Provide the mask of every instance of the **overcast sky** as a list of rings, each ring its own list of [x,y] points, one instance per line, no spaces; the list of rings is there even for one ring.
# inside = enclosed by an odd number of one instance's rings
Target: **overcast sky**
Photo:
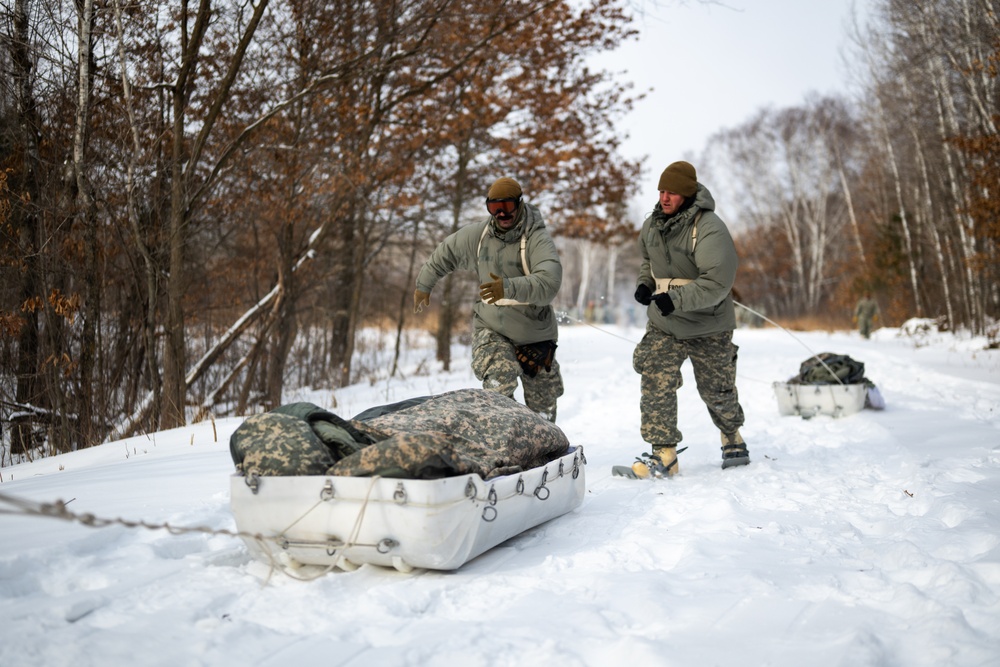
[[[726,0],[723,4],[695,0],[638,1],[646,13],[635,20],[640,37],[613,54],[598,58],[597,65],[633,80],[636,92],[652,89],[623,122],[630,135],[623,150],[631,158],[648,155],[639,200],[642,212],[656,202],[656,181],[661,170],[672,161],[686,159],[696,164],[709,136],[722,129],[741,125],[763,107],[782,108],[801,104],[809,93],[848,93],[851,82],[842,54],[847,46],[848,20],[853,6],[863,13],[870,0]]]

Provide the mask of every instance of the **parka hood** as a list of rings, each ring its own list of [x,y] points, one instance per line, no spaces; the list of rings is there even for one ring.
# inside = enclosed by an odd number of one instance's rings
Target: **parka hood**
[[[715,201],[709,190],[699,182],[692,202],[677,213],[669,217],[664,214],[658,200],[651,214],[653,224],[656,229],[663,230],[672,227],[676,224],[685,224],[693,220],[699,210],[710,211],[715,211]]]

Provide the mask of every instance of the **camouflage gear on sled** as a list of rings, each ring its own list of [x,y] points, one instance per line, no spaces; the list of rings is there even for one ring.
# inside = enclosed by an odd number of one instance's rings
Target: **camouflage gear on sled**
[[[336,462],[329,449],[311,428],[308,422],[299,417],[273,412],[250,416],[230,437],[230,448],[231,456],[238,471],[248,474],[252,471],[259,475],[321,475]]]
[[[472,367],[476,376],[483,384],[484,389],[498,392],[509,398],[513,399],[519,376],[523,386],[525,402],[527,407],[552,422],[556,421],[557,399],[565,392],[558,362],[553,356],[550,362],[550,370],[542,370],[534,375],[527,374],[518,359],[515,346],[511,340],[502,335],[487,329],[480,329],[473,334]]]
[[[354,453],[376,441],[351,423],[310,403],[301,402],[281,406],[270,412],[249,417],[232,435],[230,441],[231,457],[239,470],[248,472],[254,468],[261,474],[307,475],[322,474],[337,461]],[[271,471],[284,471],[278,474]]]
[[[431,479],[464,474],[477,474],[486,479],[540,466],[566,453],[570,444],[561,430],[526,407],[495,392],[476,389],[468,389],[389,406],[387,410],[365,411],[378,416],[363,420],[340,420],[342,429],[361,440],[355,453],[336,459],[332,449],[313,433],[307,421],[277,411],[249,418],[231,437],[231,451],[238,470],[248,472],[252,469],[261,475],[336,475]],[[318,420],[325,429],[330,420]],[[298,412],[309,404],[297,404]]]
[[[840,384],[847,385],[862,384],[866,386],[865,407],[878,410],[885,409],[885,401],[875,383],[865,376],[865,364],[847,355],[828,352],[822,352],[801,362],[799,374],[788,379],[787,384],[794,385],[813,385]]]
[[[732,341],[732,331],[698,338],[680,340],[663,332],[651,322],[633,355],[633,369],[642,375],[640,407],[642,421],[641,434],[646,442],[660,444],[678,444],[683,436],[677,425],[677,390],[682,384],[681,366],[686,358],[691,359],[698,391],[707,408],[714,424],[723,433],[736,433],[744,422],[744,413],[739,403],[735,380],[738,347]]]
[[[801,364],[799,374],[787,380],[791,384],[855,384],[865,382],[865,363],[856,360],[847,355],[828,352],[823,352],[809,358]]]
[[[322,409],[310,403],[302,402],[280,406],[271,412],[290,415],[306,420],[314,432],[330,450],[335,460],[339,460],[358,451],[364,446],[376,442],[373,438],[361,432],[351,423],[328,411]]]

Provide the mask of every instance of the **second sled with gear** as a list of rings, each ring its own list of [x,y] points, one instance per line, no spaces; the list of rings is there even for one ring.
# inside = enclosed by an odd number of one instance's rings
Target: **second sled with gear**
[[[774,382],[773,387],[778,404],[779,414],[783,416],[796,415],[808,419],[818,415],[825,415],[837,418],[847,416],[858,412],[864,408],[868,389],[865,384],[794,384],[783,382]]]
[[[824,415],[836,418],[852,415],[866,408],[879,410],[884,409],[885,403],[875,384],[864,377],[864,364],[845,355],[826,352],[813,356],[801,364],[799,374],[784,382],[776,382],[772,385],[778,404],[779,413],[783,416],[800,416],[805,420],[819,415]]]

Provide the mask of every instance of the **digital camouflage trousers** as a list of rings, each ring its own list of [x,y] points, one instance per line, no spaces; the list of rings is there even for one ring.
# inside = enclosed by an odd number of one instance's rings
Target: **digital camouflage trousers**
[[[744,422],[744,414],[739,402],[735,383],[738,346],[732,342],[732,331],[693,339],[679,340],[650,325],[633,354],[633,367],[641,376],[641,436],[650,444],[678,444],[683,436],[677,425],[678,415],[677,390],[683,385],[681,367],[686,358],[691,360],[698,391],[716,427],[724,434],[735,434]]]
[[[541,370],[533,377],[526,375],[516,357],[514,344],[510,339],[489,329],[478,329],[473,336],[472,359],[472,368],[477,378],[481,381],[484,389],[495,391],[513,399],[520,378],[527,407],[552,422],[556,422],[557,400],[565,392],[558,361],[553,358],[550,371]]]

